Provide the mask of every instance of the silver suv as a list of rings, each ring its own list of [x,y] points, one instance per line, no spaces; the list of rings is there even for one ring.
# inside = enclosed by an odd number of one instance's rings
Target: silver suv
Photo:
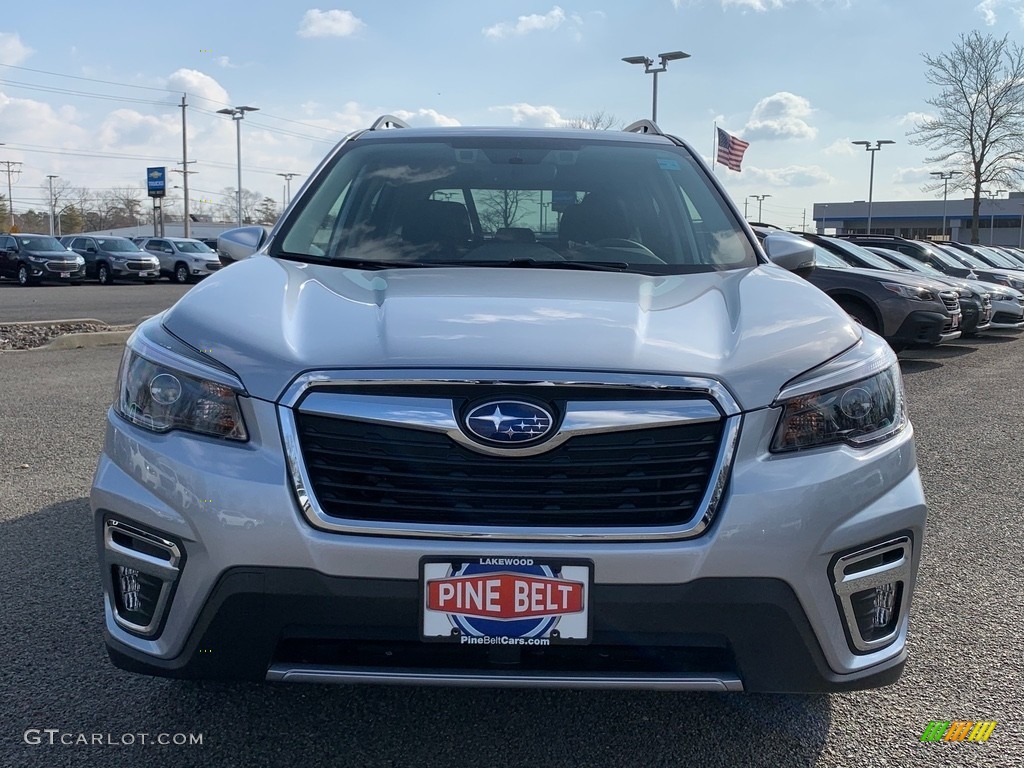
[[[215,251],[200,240],[189,238],[163,237],[147,237],[136,240],[140,248],[157,257],[161,274],[169,277],[174,282],[181,284],[191,282],[209,275],[220,268],[221,264]]]
[[[342,141],[320,166],[272,233],[235,232],[261,251],[204,281],[165,312],[141,324],[126,346],[91,496],[105,599],[105,636],[111,660],[124,669],[172,677],[289,681],[772,691],[840,691],[885,685],[898,679],[907,657],[908,617],[927,515],[897,359],[883,339],[858,325],[827,296],[789,271],[813,265],[813,244],[789,237],[756,239],[697,152],[645,120],[622,131],[409,128],[386,116]]]

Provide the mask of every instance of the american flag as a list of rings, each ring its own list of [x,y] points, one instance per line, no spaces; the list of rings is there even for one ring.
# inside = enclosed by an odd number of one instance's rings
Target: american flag
[[[731,135],[722,129],[718,127],[718,143],[717,162],[733,170],[739,172],[741,169],[741,164],[745,150],[749,147],[749,143]]]

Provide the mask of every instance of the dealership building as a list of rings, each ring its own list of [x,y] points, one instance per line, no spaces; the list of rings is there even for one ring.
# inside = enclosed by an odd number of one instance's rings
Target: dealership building
[[[911,201],[873,201],[870,207],[871,233],[896,235],[912,239],[948,239],[961,242],[970,242],[973,199],[959,199]],[[1024,247],[1024,192],[1011,192],[1007,198],[982,198],[979,213],[979,243]],[[867,201],[815,203],[813,207],[813,219],[817,233],[854,234],[868,232],[869,209]]]

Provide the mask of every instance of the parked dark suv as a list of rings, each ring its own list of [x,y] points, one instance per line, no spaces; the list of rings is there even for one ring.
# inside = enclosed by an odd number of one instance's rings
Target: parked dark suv
[[[85,276],[85,262],[82,257],[70,251],[55,238],[48,235],[26,234],[0,234],[0,275],[16,279],[21,285],[26,286],[45,281],[79,283]]]
[[[128,238],[112,236],[69,235],[61,238],[60,242],[84,258],[87,278],[96,278],[101,285],[110,285],[117,279],[145,280],[151,282],[160,278],[160,266],[157,258],[142,250]]]
[[[960,338],[962,316],[956,291],[944,285],[913,275],[898,273],[881,273],[876,270],[851,267],[849,263],[815,242],[815,265],[798,273],[829,296],[863,326],[882,335],[896,352],[911,346],[936,344]],[[777,230],[755,226],[753,231],[762,238],[769,234],[784,235]],[[798,234],[791,234],[794,239],[805,240]]]
[[[988,267],[984,262],[975,259],[969,263],[964,259],[956,255],[957,251],[951,244],[943,243],[936,244],[902,238],[897,236],[877,235],[845,235],[841,237],[864,247],[879,247],[888,248],[908,255],[939,270],[948,275],[997,283],[1024,292],[1024,276],[1014,270]],[[948,252],[951,248],[953,253]]]

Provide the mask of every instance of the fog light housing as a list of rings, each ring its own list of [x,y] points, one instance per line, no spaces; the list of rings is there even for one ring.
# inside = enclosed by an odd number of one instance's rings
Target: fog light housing
[[[108,566],[109,580],[106,585],[113,617],[119,626],[132,633],[146,637],[156,636],[159,632],[181,572],[183,557],[180,547],[171,540],[109,518],[104,525],[104,551]]]
[[[855,652],[865,653],[880,649],[895,641],[906,616],[908,607],[906,598],[912,563],[912,543],[908,536],[886,542],[840,556],[832,566],[833,588],[851,646]]]

